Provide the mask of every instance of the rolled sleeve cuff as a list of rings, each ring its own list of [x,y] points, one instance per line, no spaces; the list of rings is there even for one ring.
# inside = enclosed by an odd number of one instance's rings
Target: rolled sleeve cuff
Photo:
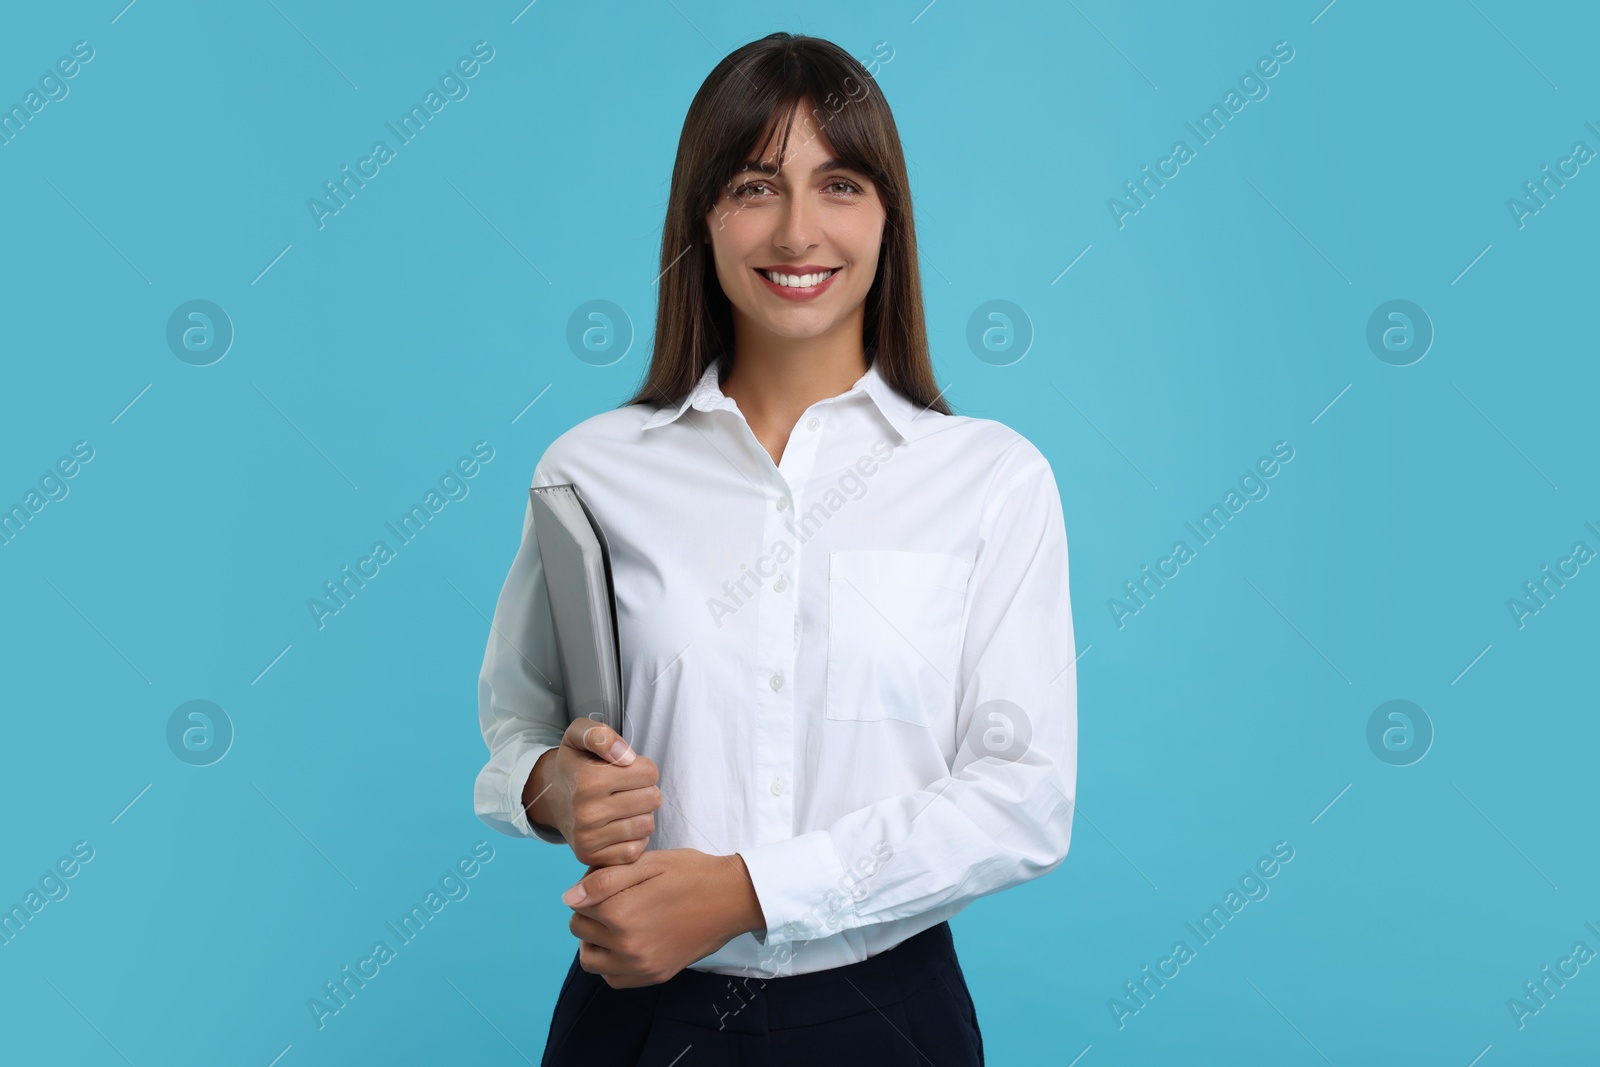
[[[819,830],[737,852],[743,859],[767,924],[766,930],[753,932],[758,943],[764,946],[817,939],[860,924],[851,895],[842,888],[846,875],[828,831]]]
[[[545,744],[534,744],[516,759],[508,773],[507,790],[505,802],[510,824],[522,834],[555,844],[566,844],[565,839],[554,829],[543,827],[530,821],[522,802],[522,793],[535,764],[543,754],[560,746]]]

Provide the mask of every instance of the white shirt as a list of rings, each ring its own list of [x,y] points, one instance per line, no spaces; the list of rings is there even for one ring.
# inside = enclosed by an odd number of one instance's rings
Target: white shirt
[[[874,363],[848,392],[813,404],[799,418],[776,466],[720,383],[715,362],[677,409],[634,404],[590,417],[554,440],[536,466],[532,485],[575,482],[609,539],[618,612],[627,740],[658,765],[662,799],[649,847],[742,855],[768,924],[690,965],[700,971],[769,977],[838,967],[871,957],[957,913],[973,900],[1053,871],[1069,851],[1076,778],[1076,674],[1064,519],[1052,468],[1034,444],[997,421],[925,411],[891,389]],[[496,831],[561,843],[561,837],[530,826],[520,796],[535,760],[561,740],[567,721],[546,588],[529,507],[518,551],[498,600],[479,683],[480,723],[491,756],[475,782],[475,812]]]

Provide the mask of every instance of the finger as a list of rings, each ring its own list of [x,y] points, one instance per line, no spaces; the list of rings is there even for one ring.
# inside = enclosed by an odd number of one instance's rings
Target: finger
[[[650,834],[656,832],[656,816],[647,812],[641,816],[630,816],[625,819],[614,819],[591,830],[586,829],[578,839],[582,847],[582,853],[579,859],[595,867],[610,867],[610,865],[635,861],[650,843]],[[629,849],[617,846],[634,845],[634,855],[618,858]]]
[[[656,797],[658,776],[643,757],[637,758],[632,766],[623,766],[618,763],[605,763],[589,754],[576,775],[573,793],[590,801],[602,799],[602,803],[590,803],[590,808],[601,808],[597,813],[590,813],[598,821],[621,819],[654,810],[660,806]]]
[[[615,952],[597,944],[580,940],[579,955],[579,968],[593,974],[604,976],[608,983],[618,988],[617,982],[627,980],[620,977],[627,969],[626,965]]]
[[[640,842],[626,841],[594,851],[585,851],[581,858],[596,868],[601,869],[609,867],[630,865],[639,861],[647,850],[646,846]]]
[[[637,757],[631,765],[611,764],[584,750],[575,778],[575,796],[603,803],[588,805],[600,808],[605,818],[597,821],[637,814],[654,809],[651,790],[657,789],[658,774],[645,757]]]
[[[602,788],[608,793],[630,793],[636,790],[654,788],[659,785],[659,771],[652,761],[636,754],[635,758],[630,764],[608,763],[591,755],[587,759],[587,765],[579,771],[585,785],[592,789]]]
[[[637,841],[647,841],[654,832],[655,826],[655,817],[653,811],[613,821],[612,826],[618,833],[618,840],[622,842]]]
[[[591,906],[599,904],[617,893],[636,885],[657,873],[651,864],[647,864],[643,856],[635,863],[611,865],[585,875],[572,887],[562,895],[562,900],[570,907]]]
[[[579,967],[587,973],[606,975],[615,967],[614,956],[609,950],[585,940],[580,940],[579,951]]]
[[[617,820],[652,813],[660,808],[664,802],[664,795],[657,784],[651,784],[613,790],[608,802],[609,809],[612,813],[612,818]],[[624,776],[618,773],[619,780]]]
[[[613,931],[603,923],[580,910],[574,912],[569,922],[569,931],[581,941],[613,953],[616,945]]]
[[[580,969],[600,975],[612,989],[634,988],[654,984],[627,958],[612,950],[586,942],[580,941],[579,958]]]

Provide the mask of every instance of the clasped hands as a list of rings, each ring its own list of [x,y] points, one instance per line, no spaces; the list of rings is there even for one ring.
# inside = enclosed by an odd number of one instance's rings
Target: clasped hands
[[[560,832],[588,871],[561,899],[574,910],[568,928],[579,940],[579,967],[601,976],[613,989],[659,984],[742,933],[767,927],[743,859],[736,853],[719,857],[689,848],[647,851],[645,847],[654,828],[654,812],[663,801],[654,762],[636,753],[613,729],[582,716],[567,726],[561,745],[539,757],[524,789],[523,802],[531,820]]]

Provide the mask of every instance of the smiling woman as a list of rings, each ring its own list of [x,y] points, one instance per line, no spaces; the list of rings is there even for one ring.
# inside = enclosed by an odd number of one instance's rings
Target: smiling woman
[[[1051,465],[1031,442],[1000,422],[952,414],[935,382],[926,334],[906,164],[887,100],[863,66],[830,41],[779,32],[738,49],[716,66],[691,103],[678,146],[663,234],[655,345],[647,376],[632,399],[558,436],[534,467],[533,485],[577,484],[609,545],[623,686],[623,735],[567,707],[531,505],[494,617],[479,683],[480,726],[490,754],[474,788],[477,815],[501,832],[569,846],[588,871],[563,897],[577,946],[553,1013],[542,1065],[671,1063],[692,1045],[696,1064],[908,1066],[931,1048],[946,1067],[983,1063],[982,1038],[948,920],[975,900],[1047,874],[1066,858],[1076,780],[1076,677],[1063,513]]]

